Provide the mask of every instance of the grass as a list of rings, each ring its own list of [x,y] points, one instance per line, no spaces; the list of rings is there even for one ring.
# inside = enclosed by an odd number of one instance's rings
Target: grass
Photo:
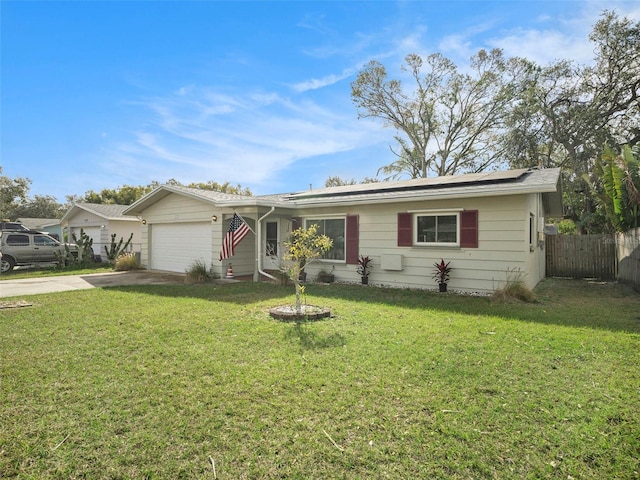
[[[318,479],[449,478],[455,479],[504,478],[640,478],[640,317],[640,295],[618,285],[547,279],[536,291],[538,303],[493,303],[491,299],[335,284],[307,286],[307,302],[333,308],[333,319],[299,324],[279,322],[268,317],[267,308],[293,301],[293,288],[261,284],[139,286],[97,289],[28,297],[34,307],[0,311],[0,477],[25,479],[74,478]]]
[[[0,282],[3,280],[32,278],[37,278],[53,276],[78,275],[83,275],[95,273],[102,273],[106,271],[113,271],[113,266],[107,262],[81,267],[72,266],[60,268],[54,265],[49,265],[42,267],[19,267],[11,271],[0,274]]]

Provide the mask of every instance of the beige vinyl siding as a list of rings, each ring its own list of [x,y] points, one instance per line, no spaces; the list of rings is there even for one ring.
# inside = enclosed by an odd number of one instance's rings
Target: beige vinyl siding
[[[114,220],[109,222],[107,236],[105,245],[109,248],[111,243],[111,237],[115,232],[116,236],[115,241],[119,242],[122,237],[123,241],[123,245],[128,240],[130,235],[133,233],[133,237],[130,246],[130,251],[138,253],[141,249],[141,222],[137,219],[134,221],[126,221]],[[103,246],[101,247],[103,258],[105,254]]]
[[[373,269],[369,278],[371,284],[399,287],[437,289],[437,284],[432,278],[433,264],[442,258],[446,261],[450,261],[453,268],[449,288],[454,290],[488,292],[504,286],[508,271],[519,270],[525,273],[530,266],[530,260],[538,258],[539,252],[529,252],[528,222],[530,204],[536,204],[536,194],[511,196],[475,198],[441,201],[427,201],[344,208],[341,213],[359,215],[359,253],[373,257]],[[397,212],[449,209],[479,210],[479,248],[470,248],[431,246],[397,247]],[[312,278],[320,268],[335,265],[334,273],[338,281],[358,282],[359,278],[354,265],[347,265],[342,262],[325,265],[320,261],[306,268]],[[402,271],[382,270],[380,266],[382,255],[402,255]],[[304,216],[318,216],[334,214],[332,209],[310,209],[300,213]],[[537,268],[532,274],[527,273],[527,283],[534,285],[541,279]]]
[[[223,239],[227,231],[233,211],[227,209],[223,210],[210,203],[178,194],[171,193],[147,208],[142,216],[148,225],[143,225],[141,238],[143,265],[148,267],[150,258],[151,240],[149,236],[149,227],[158,224],[189,224],[195,222],[204,222],[210,224],[211,232],[211,265],[214,276],[225,277],[228,265],[232,264],[234,275],[253,275],[256,264],[255,258],[256,244],[255,234],[251,233],[244,239],[236,249],[236,254],[228,260],[218,261]],[[247,212],[238,210],[251,228],[255,231],[255,212]],[[213,214],[217,217],[217,221],[212,221]]]
[[[235,255],[226,260],[219,261],[219,253],[222,246],[222,240],[226,234],[233,214],[225,214],[219,242],[214,251],[214,264],[219,264],[224,275],[226,273],[228,265],[232,265],[234,276],[242,276],[253,275],[256,267],[255,254],[256,256],[256,236],[251,231],[235,249]],[[253,218],[249,217],[249,213],[240,213],[251,229],[256,232],[255,222]],[[219,219],[217,223],[221,223]]]
[[[158,201],[145,210],[143,217],[149,223],[193,222],[194,221],[210,221],[212,215],[216,214],[214,206],[204,202],[181,195],[171,193]],[[220,217],[219,211],[217,214]]]
[[[109,220],[103,217],[84,210],[79,210],[78,213],[68,219],[69,231],[79,237],[81,229],[93,239],[93,248],[94,254],[100,255],[105,262],[106,260],[106,253],[104,247],[109,248],[111,241],[111,235],[116,232],[116,241],[119,241],[122,236],[125,242],[131,233],[135,233],[132,242],[134,245],[134,251],[140,252],[141,232],[141,227],[140,222],[136,219],[131,221],[123,220]]]
[[[104,257],[103,245],[108,241],[108,234],[106,229],[108,221],[103,218],[90,212],[83,210],[79,210],[76,214],[68,219],[69,237],[69,241],[73,243],[73,233],[79,240],[81,230],[87,235],[93,239],[93,243],[92,247],[94,254],[101,255]]]
[[[544,242],[538,243],[541,226],[544,222],[544,216],[545,214],[543,204],[539,195],[530,195],[528,199],[526,217],[527,224],[526,233],[526,252],[527,252],[524,270],[527,274],[523,279],[527,285],[531,288],[546,276],[545,266],[545,251]],[[533,251],[530,250],[529,235],[529,217],[531,213],[534,214],[534,236]]]
[[[141,261],[144,267],[151,268],[150,260],[152,246],[149,232],[153,225],[164,224],[182,224],[186,225],[201,222],[210,224],[211,230],[211,252],[212,266],[216,275],[222,276],[222,267],[218,261],[218,253],[221,245],[222,229],[221,213],[211,204],[184,196],[172,193],[155,203],[145,210],[142,219],[146,220],[146,225],[142,225],[141,238]],[[218,215],[218,221],[213,223],[211,219],[213,215]]]

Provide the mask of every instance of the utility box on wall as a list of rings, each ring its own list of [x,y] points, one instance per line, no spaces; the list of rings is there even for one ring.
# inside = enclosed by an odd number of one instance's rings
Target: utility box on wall
[[[385,254],[381,256],[381,269],[384,270],[398,271],[402,270],[402,254]]]

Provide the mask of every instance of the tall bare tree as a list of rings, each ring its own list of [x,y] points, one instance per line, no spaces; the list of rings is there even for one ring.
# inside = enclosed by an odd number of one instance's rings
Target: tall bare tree
[[[463,172],[477,172],[491,167],[502,160],[502,150],[496,139],[501,133],[516,93],[515,75],[520,62],[504,59],[501,49],[481,50],[471,58],[469,73],[461,72],[453,62],[440,54],[431,54],[424,59],[416,54],[408,55],[402,68],[411,76],[411,86],[407,86],[400,80],[388,79],[386,68],[378,61],[371,61],[360,72],[352,85],[352,99],[358,110],[359,118],[371,117],[381,119],[385,125],[396,129],[400,148],[397,162],[383,168],[383,172],[395,175],[407,174],[412,177],[426,177],[431,173],[438,175],[450,175]]]

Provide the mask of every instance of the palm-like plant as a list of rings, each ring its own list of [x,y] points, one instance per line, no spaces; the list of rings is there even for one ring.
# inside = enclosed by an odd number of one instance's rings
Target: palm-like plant
[[[450,276],[450,272],[452,271],[452,267],[449,266],[451,262],[445,263],[443,259],[441,259],[441,262],[435,262],[434,265],[435,269],[433,274],[433,278],[440,284],[447,284],[449,280]]]
[[[360,255],[358,261],[357,273],[363,278],[367,278],[370,273],[371,266],[372,260],[369,256]]]
[[[640,222],[640,163],[631,148],[627,144],[619,154],[608,146],[605,146],[602,156],[596,163],[595,171],[600,176],[602,183],[602,192],[598,195],[614,228],[619,231],[624,231],[638,226]]]

